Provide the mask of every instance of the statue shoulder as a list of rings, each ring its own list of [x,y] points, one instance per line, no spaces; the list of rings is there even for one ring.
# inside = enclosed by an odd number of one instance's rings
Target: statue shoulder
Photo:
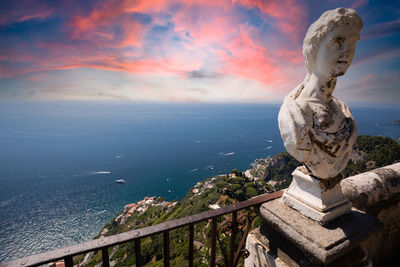
[[[301,84],[296,87],[284,97],[283,104],[284,105],[288,107],[286,108],[290,108],[293,110],[300,109],[299,103],[296,100],[303,89],[305,85]]]
[[[311,144],[308,136],[309,126],[306,122],[306,118],[304,116],[304,112],[294,97],[292,93],[298,90],[295,89],[285,97],[278,116],[278,121],[279,127],[284,144],[288,152],[294,156],[300,153],[298,149],[309,150]]]
[[[335,103],[346,116],[347,117],[352,117],[352,114],[350,109],[346,103],[334,97],[332,97],[332,99]]]
[[[293,91],[285,97],[283,101],[283,103],[281,107],[280,114],[283,113],[290,115],[290,117],[295,117],[302,116],[303,114],[301,107],[299,104],[292,95]]]

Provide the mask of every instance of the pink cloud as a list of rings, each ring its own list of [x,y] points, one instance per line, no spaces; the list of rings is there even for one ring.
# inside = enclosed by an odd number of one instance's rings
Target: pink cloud
[[[303,6],[294,0],[272,0],[268,1],[258,0],[232,0],[250,8],[258,8],[262,13],[267,15],[275,19],[278,29],[295,41],[301,40],[303,37],[303,31],[305,30],[306,24],[307,15]]]
[[[119,71],[135,73],[169,74],[181,75],[187,71],[184,65],[178,64],[175,62],[165,59],[156,60],[150,59],[131,61],[129,61],[112,56],[95,56],[93,57],[88,57],[84,58],[74,57],[64,61],[44,64],[36,69],[30,69],[24,72],[24,73],[44,71],[67,70],[81,68],[88,68],[112,71]]]
[[[374,73],[367,75],[362,78],[351,83],[346,84],[344,87],[346,91],[354,93],[356,98],[358,98],[363,95],[365,96],[364,92],[368,91],[376,96],[383,97],[385,93],[389,93],[397,91],[398,85],[400,81],[400,76],[395,72],[390,71],[377,75]],[[390,102],[396,99],[386,99],[387,102]],[[388,88],[393,88],[391,89],[387,91]]]
[[[301,50],[299,49],[295,51],[282,48],[281,48],[277,50],[277,54],[282,60],[283,61],[290,61],[290,62],[295,64],[299,64],[303,63],[304,60],[303,57]]]
[[[374,74],[368,74],[368,75],[362,78],[361,80],[362,82],[366,82],[375,76]]]
[[[47,10],[37,10],[32,13],[24,15],[21,16],[23,17],[18,18],[18,22],[27,21],[25,20],[34,19],[41,19],[46,18],[52,14],[53,12],[54,11],[49,9]]]
[[[24,67],[11,69],[6,72],[8,76],[35,72],[87,68],[135,73],[166,74],[177,75],[184,78],[185,74],[204,68],[216,73],[234,75],[268,84],[286,80],[285,73],[288,65],[295,66],[302,63],[301,51],[293,51],[283,46],[272,46],[263,42],[261,29],[250,25],[234,12],[233,5],[244,5],[251,8],[258,8],[262,13],[274,18],[280,30],[288,36],[298,36],[305,16],[301,11],[301,6],[290,0],[284,0],[285,9],[276,1],[250,1],[244,0],[232,1],[173,1],[159,0],[155,2],[147,1],[110,0],[97,5],[88,15],[73,15],[67,25],[72,43],[34,43],[35,47],[47,52],[43,54],[35,54],[12,52],[9,58],[13,60],[33,63]],[[174,26],[172,33],[165,33],[159,43],[146,47],[144,37],[152,25],[142,25],[131,16],[134,11],[152,14],[155,19],[161,11],[171,15]],[[168,40],[174,38],[178,36],[184,41],[177,47],[171,46]],[[172,4],[179,4],[172,12],[167,8]],[[121,34],[116,34],[113,30],[116,26],[120,27]]]
[[[188,31],[193,38],[194,38],[194,42],[198,45],[206,45],[214,42],[217,43],[222,41],[235,31],[235,27],[238,24],[231,23],[233,19],[225,17],[219,17],[217,13],[213,16],[209,15],[207,20],[202,20],[202,24],[197,21],[193,21],[191,16],[189,12],[182,12],[174,17],[174,21],[177,26],[176,30],[181,31]]]
[[[188,31],[193,38],[192,42],[194,49],[202,47],[207,47],[214,53],[220,64],[217,72],[224,74],[238,75],[245,78],[259,81],[266,84],[270,84],[280,79],[284,79],[282,73],[285,73],[279,67],[278,61],[290,62],[296,65],[303,61],[301,50],[297,51],[292,51],[282,47],[278,49],[274,47],[268,47],[260,41],[261,33],[261,29],[250,26],[246,23],[242,24],[236,16],[225,6],[214,7],[210,9],[207,7],[201,10],[191,5],[177,13],[174,17],[175,26],[178,31]],[[209,45],[218,44],[218,49]],[[280,15],[275,11],[274,16],[278,17]]]
[[[392,59],[400,57],[400,49],[397,47],[393,47],[391,48],[382,49],[371,51],[369,51],[369,52],[359,56],[356,60],[352,65],[353,67],[358,66],[364,64],[369,64],[373,61],[384,62],[385,60]]]
[[[173,20],[176,32],[180,32],[184,34],[188,32],[193,39],[193,43],[198,47],[214,44],[219,44],[228,40],[233,34],[238,32],[238,26],[240,22],[233,12],[229,1],[191,1],[183,1],[184,5],[174,13]]]
[[[77,47],[60,44],[38,43],[36,47],[46,50],[46,54],[35,54],[27,52],[23,53],[17,53],[23,49],[20,47],[10,53],[2,55],[0,60],[17,62],[21,63],[17,67],[3,66],[1,71],[0,78],[8,78],[30,73],[47,71],[66,70],[81,68],[87,68],[114,71],[120,71],[134,73],[169,74],[178,75],[183,77],[187,72],[200,68],[202,61],[198,59],[188,60],[189,54],[183,54],[176,51],[164,57],[155,58],[142,56],[139,60],[137,54],[128,52],[124,53],[118,51],[111,53],[89,45]]]
[[[15,2],[15,7],[11,10],[6,11],[8,12],[2,12],[0,19],[0,25],[4,25],[17,22],[22,22],[33,19],[44,19],[48,17],[53,14],[54,10],[43,3],[39,1],[35,0],[26,0],[22,1]]]
[[[361,35],[362,40],[363,39],[372,39],[384,37],[399,33],[400,31],[400,19],[395,19],[397,20],[388,21],[377,23],[371,26],[368,26],[365,30]]]
[[[103,4],[96,7],[89,15],[83,16],[73,16],[69,25],[72,39],[88,40],[93,42],[96,44],[119,48],[135,45],[136,46],[140,46],[144,33],[145,35],[146,28],[138,22],[134,20],[130,17],[129,13],[134,11],[129,9],[130,5],[129,4],[133,5],[132,1],[117,1],[114,0],[103,2]],[[122,32],[122,37],[115,35],[113,27],[119,26]]]
[[[356,9],[365,5],[368,3],[368,0],[355,0],[353,4],[350,7],[354,9]]]
[[[253,37],[251,35],[256,29],[247,25],[242,25],[240,28],[240,36],[233,39],[225,46],[231,53],[227,53],[223,51],[219,52],[219,55],[226,63],[220,71],[223,73],[237,75],[254,80],[257,80],[266,84],[270,84],[284,78],[283,74],[274,62],[275,60],[270,56],[267,48],[263,46]]]

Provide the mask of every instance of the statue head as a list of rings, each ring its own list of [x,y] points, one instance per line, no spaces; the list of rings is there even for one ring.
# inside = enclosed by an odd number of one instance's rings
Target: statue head
[[[316,21],[309,27],[303,43],[303,53],[308,73],[318,72],[325,76],[336,77],[344,74],[351,63],[354,55],[356,42],[359,40],[360,36],[359,34],[363,26],[362,20],[355,10],[348,8],[338,8],[336,9],[327,11]]]

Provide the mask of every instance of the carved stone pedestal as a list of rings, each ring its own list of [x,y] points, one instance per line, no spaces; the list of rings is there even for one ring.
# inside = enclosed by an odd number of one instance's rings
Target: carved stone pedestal
[[[381,225],[377,219],[357,210],[353,209],[348,213],[324,225],[322,225],[302,215],[284,204],[281,198],[263,204],[260,209],[260,215],[263,220],[262,226],[254,231],[248,236],[247,243],[247,248],[250,252],[250,256],[245,263],[245,267],[265,266],[368,266],[370,262],[366,253],[362,247],[361,243],[370,237]]]
[[[340,185],[340,181],[341,177],[332,178],[323,180],[317,179],[307,174],[307,172],[303,166],[296,169],[292,174],[293,176],[293,180],[289,188],[285,192],[283,196],[283,201],[289,206],[306,216],[322,224],[324,224],[350,211],[351,207],[351,203],[346,198],[343,194]]]

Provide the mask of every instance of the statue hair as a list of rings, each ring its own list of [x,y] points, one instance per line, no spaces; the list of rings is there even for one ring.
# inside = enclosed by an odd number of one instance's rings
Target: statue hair
[[[319,46],[324,37],[334,29],[339,26],[348,25],[352,25],[361,31],[363,24],[361,17],[357,14],[355,10],[350,8],[335,8],[337,9],[327,11],[317,20],[310,26],[307,32],[303,42],[303,53],[307,70],[307,76],[308,78],[314,67],[317,51],[318,53]]]

